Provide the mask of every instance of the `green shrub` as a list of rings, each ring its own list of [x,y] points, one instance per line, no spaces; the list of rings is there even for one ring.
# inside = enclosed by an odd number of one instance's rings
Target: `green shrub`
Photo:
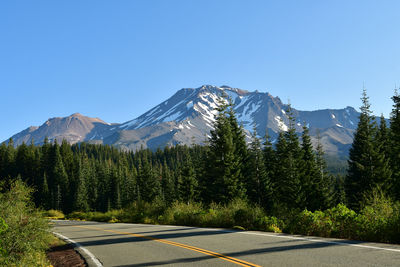
[[[400,243],[400,203],[393,203],[389,199],[379,196],[373,196],[358,214],[341,203],[330,209],[312,212],[307,210],[299,211],[294,210],[288,211],[283,220],[273,216],[267,216],[262,208],[250,204],[243,200],[237,199],[226,205],[212,203],[207,209],[200,203],[189,203],[175,202],[168,208],[160,201],[149,203],[138,201],[133,203],[123,210],[113,210],[105,213],[97,212],[73,212],[66,217],[75,219],[108,222],[126,222],[160,224],[166,224],[207,227],[230,228],[244,230],[258,230],[279,233],[283,231],[287,233],[362,240],[385,242],[395,242]]]
[[[357,219],[357,228],[358,238],[364,240],[372,241],[389,242],[395,239],[396,233],[395,225],[398,224],[399,210],[396,206],[391,200],[383,194],[374,190],[371,197],[366,199],[367,205],[361,210]]]
[[[70,213],[66,217],[67,219],[84,220],[88,220],[88,213],[78,211]]]
[[[202,217],[201,218],[201,226],[206,227],[216,227],[231,228],[235,225],[234,214],[234,208],[225,206],[216,204],[217,203],[212,203],[209,209],[205,211]]]
[[[331,236],[338,238],[355,238],[356,234],[356,227],[357,213],[352,210],[348,208],[343,204],[338,204],[337,206],[332,208],[325,211],[326,216],[327,216],[331,219],[332,223]]]
[[[0,257],[0,266],[39,266],[48,265],[44,251],[48,248],[50,237],[48,221],[42,216],[41,212],[35,209],[31,200],[32,189],[29,188],[19,180],[12,184],[10,190],[0,194],[0,217],[4,218],[5,222],[8,226],[7,230],[0,232],[0,239],[5,253],[5,257]]]
[[[203,206],[199,203],[187,203],[175,202],[172,206],[168,212],[168,213],[172,214],[173,223],[177,225],[197,226],[201,226],[201,219],[204,214]],[[171,215],[168,217],[171,218]]]
[[[263,231],[279,233],[282,233],[283,223],[282,221],[273,216],[269,217],[270,216],[264,216],[260,218],[259,219],[257,223],[257,229]]]
[[[356,223],[357,219],[357,214],[342,204],[338,204],[336,207],[323,211],[319,211],[311,212],[306,209],[293,218],[292,219],[285,230],[290,233],[295,234],[311,235],[327,237],[348,238],[355,236]]]
[[[250,205],[249,203],[239,200],[236,201],[231,204],[233,205],[228,205],[228,208],[231,208],[234,212],[234,213],[233,217],[236,225],[240,225],[244,227],[246,229],[250,229],[254,230],[259,229],[259,223],[260,219],[264,217],[265,215],[264,211],[259,207],[258,206]]]
[[[0,216],[0,236],[1,234],[2,233],[8,229],[8,226],[2,218]],[[6,255],[6,250],[2,248],[2,243],[0,239],[0,255],[3,257],[7,256]]]
[[[56,210],[50,209],[52,210],[44,211],[42,216],[47,217],[51,219],[64,219],[65,217],[65,216],[62,211]]]

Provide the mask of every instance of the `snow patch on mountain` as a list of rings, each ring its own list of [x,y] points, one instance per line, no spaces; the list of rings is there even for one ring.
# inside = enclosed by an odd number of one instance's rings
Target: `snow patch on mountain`
[[[274,118],[277,123],[280,130],[284,131],[288,131],[288,126],[285,124],[280,116],[277,116]]]

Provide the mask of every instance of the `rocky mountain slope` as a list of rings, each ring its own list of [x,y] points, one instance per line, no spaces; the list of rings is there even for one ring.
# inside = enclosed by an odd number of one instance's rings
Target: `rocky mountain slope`
[[[33,141],[36,144],[41,144],[46,136],[50,141],[58,140],[56,141],[60,142],[64,139],[72,144],[95,139],[96,140],[102,140],[103,135],[110,126],[111,125],[97,118],[90,118],[77,113],[75,113],[67,117],[57,117],[48,119],[46,122],[39,127],[36,126],[32,126],[21,132],[13,136],[12,137],[15,144],[19,145],[24,142],[29,144]]]
[[[185,88],[178,91],[173,96],[136,118],[121,124],[109,124],[101,120],[83,116],[77,113],[67,117],[50,119],[39,127],[31,127],[13,136],[15,144],[28,143],[33,139],[35,143],[40,144],[46,135],[50,140],[59,140],[66,139],[69,143],[83,142],[81,141],[114,145],[123,149],[137,150],[141,147],[154,149],[168,145],[197,143],[202,144],[207,139],[217,113],[216,108],[223,93],[227,94],[233,102],[238,120],[249,134],[255,124],[259,136],[264,136],[267,129],[271,139],[275,140],[279,132],[287,130],[289,121],[286,113],[287,107],[279,98],[266,93],[256,91],[252,92],[226,86],[219,87],[207,85],[197,88]],[[327,154],[338,155],[346,155],[351,144],[354,131],[357,125],[359,113],[353,107],[347,107],[343,109],[329,109],[313,111],[303,111],[292,109],[296,119],[296,129],[300,134],[303,123],[309,127],[314,143],[318,131]]]

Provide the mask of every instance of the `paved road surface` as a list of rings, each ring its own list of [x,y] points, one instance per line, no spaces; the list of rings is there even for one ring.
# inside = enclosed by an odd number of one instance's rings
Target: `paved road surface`
[[[400,246],[384,244],[344,241],[344,240],[283,235],[261,232],[238,232],[220,229],[198,228],[192,227],[134,224],[63,221],[55,221],[54,232],[61,234],[78,243],[95,255],[104,266],[159,266],[163,265],[176,266],[400,266]]]

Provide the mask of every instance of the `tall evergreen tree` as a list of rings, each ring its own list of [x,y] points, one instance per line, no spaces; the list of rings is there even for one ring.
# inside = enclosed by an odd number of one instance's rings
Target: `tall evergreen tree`
[[[136,200],[137,199],[136,190],[135,191],[136,186],[137,172],[135,167],[133,166],[130,167],[126,158],[125,158],[120,166],[120,170],[122,182],[121,191],[121,203],[123,207]]]
[[[244,176],[245,171],[248,158],[248,152],[246,140],[244,131],[243,126],[238,123],[234,109],[234,105],[231,98],[227,97],[228,105],[228,118],[230,123],[232,134],[232,139],[234,147],[234,157],[240,159],[238,162],[238,167],[240,170],[239,176],[239,180],[240,186],[244,188],[245,179]]]
[[[85,212],[89,210],[88,192],[87,189],[87,180],[91,175],[90,167],[89,166],[88,159],[86,158],[81,158],[83,159],[79,159],[78,172],[78,174],[76,188],[74,196],[74,209],[72,210],[79,211],[83,211]]]
[[[316,161],[311,140],[309,133],[309,129],[304,125],[302,135],[302,142],[301,146],[302,152],[301,175],[302,193],[304,195],[305,207],[309,210],[313,211],[319,208],[321,204],[321,200],[319,197],[319,193],[321,185],[321,181],[318,181],[318,170],[316,165]]]
[[[140,195],[142,199],[143,200],[147,202],[152,202],[156,197],[161,195],[161,189],[160,180],[157,176],[151,164],[146,157],[142,160],[143,164],[139,171],[138,176],[138,182],[140,190]]]
[[[118,170],[117,166],[115,165],[111,167],[110,180],[110,204],[112,209],[120,209],[122,208],[121,201],[121,174]]]
[[[0,154],[1,167],[0,172],[0,179],[4,179],[2,180],[5,181],[6,185],[4,185],[4,188],[8,188],[11,184],[11,180],[16,178],[17,172],[16,174],[15,157],[16,152],[14,146],[13,140],[11,137],[8,142],[7,147],[4,143],[1,145]]]
[[[52,208],[53,208],[51,204],[51,197],[48,185],[47,179],[47,175],[45,172],[43,175],[43,184],[41,188],[40,197],[40,205],[37,205],[42,207],[48,210]]]
[[[164,162],[162,166],[162,180],[161,182],[162,186],[162,190],[164,198],[167,204],[171,203],[176,199],[175,184],[174,178],[172,174],[167,165],[166,161],[164,159]]]
[[[374,188],[380,187],[390,179],[390,171],[389,173],[385,171],[385,159],[380,152],[375,139],[377,135],[377,126],[371,113],[369,101],[365,90],[363,88],[361,112],[357,129],[355,133],[353,143],[349,153],[349,167],[346,179],[346,194],[349,206],[354,209],[359,209],[365,195],[369,194]]]
[[[281,208],[291,209],[304,208],[305,206],[305,197],[302,190],[301,178],[302,176],[301,172],[302,156],[302,152],[296,132],[295,127],[295,120],[290,105],[287,112],[289,120],[288,131],[280,133],[278,139],[276,147],[277,161],[279,164],[276,169],[274,182],[275,186],[274,190],[277,196],[277,202]]]
[[[219,104],[218,111],[214,125],[214,130],[211,131],[211,137],[209,141],[209,153],[207,157],[207,162],[210,166],[207,170],[205,182],[211,185],[203,198],[207,202],[215,201],[216,202],[226,203],[234,198],[242,198],[244,195],[244,189],[241,181],[242,175],[241,163],[243,160],[236,149],[235,138],[240,138],[233,132],[232,125],[232,121],[236,119],[229,116],[229,112],[230,105],[225,103],[222,99]]]
[[[393,97],[392,96],[393,104],[393,108],[391,113],[390,122],[390,159],[391,169],[393,173],[393,190],[396,200],[400,200],[400,96],[398,93],[397,88]]]
[[[383,114],[380,119],[380,123],[375,135],[374,139],[374,143],[376,151],[376,160],[375,158],[376,172],[377,174],[374,182],[376,187],[378,187],[384,194],[388,195],[392,195],[393,185],[392,176],[392,172],[390,164],[390,156],[389,131],[388,131],[385,118],[384,119]]]
[[[376,140],[379,146],[379,151],[385,155],[385,158],[389,159],[390,157],[391,148],[390,139],[390,129],[388,129],[387,125],[386,120],[382,114],[380,118],[379,127],[379,129],[377,135]]]
[[[276,151],[274,149],[268,133],[268,129],[266,129],[265,139],[264,143],[263,152],[264,164],[270,186],[271,196],[270,200],[268,204],[265,208],[269,210],[273,209],[273,205],[276,201],[276,196],[275,191],[276,187],[276,183],[278,183],[276,172],[278,164]]]
[[[245,176],[247,177],[246,182],[246,192],[249,199],[253,202],[269,210],[271,206],[272,202],[271,198],[272,196],[272,190],[271,181],[267,171],[265,167],[265,161],[263,151],[261,147],[261,142],[257,135],[256,127],[253,128],[252,139],[248,154],[248,160],[246,166],[246,171]]]
[[[314,208],[323,210],[329,208],[334,204],[335,192],[335,181],[333,176],[328,173],[327,168],[327,164],[325,158],[325,153],[321,141],[320,133],[318,131],[317,136],[317,144],[315,156],[317,171],[314,183],[316,185],[315,189],[316,193],[316,198]],[[345,200],[344,195],[339,197],[342,201],[337,202],[339,203],[344,203]],[[340,193],[344,192],[344,188]]]
[[[196,197],[197,193],[197,189],[198,183],[196,177],[195,171],[191,160],[189,155],[179,176],[178,181],[178,189],[179,199],[189,204],[189,203],[194,201]]]
[[[67,202],[67,198],[69,191],[69,181],[67,173],[64,167],[63,161],[60,152],[59,146],[56,141],[51,150],[51,154],[50,158],[51,164],[51,171],[49,177],[51,181],[50,191],[52,192],[53,200],[53,208],[60,209],[64,211],[71,211],[71,203]]]

